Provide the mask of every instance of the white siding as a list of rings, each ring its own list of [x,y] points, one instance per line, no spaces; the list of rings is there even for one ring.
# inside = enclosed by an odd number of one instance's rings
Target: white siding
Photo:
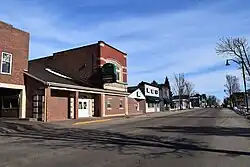
[[[145,99],[145,97],[139,88],[136,90],[127,97],[137,99],[143,99],[141,100]]]
[[[145,84],[145,96],[158,97],[159,97],[159,88],[148,85]]]

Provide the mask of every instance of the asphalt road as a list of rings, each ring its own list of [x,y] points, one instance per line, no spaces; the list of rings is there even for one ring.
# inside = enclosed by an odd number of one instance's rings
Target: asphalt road
[[[152,116],[148,118],[134,118],[126,120],[113,121],[99,124],[78,126],[71,128],[58,127],[45,124],[33,125],[26,125],[1,121],[0,126],[0,166],[17,167],[70,167],[123,167],[127,166],[132,167],[156,167],[160,166],[165,167],[241,167],[250,167],[250,125],[247,120],[231,111],[226,109],[202,109],[174,115],[170,115]]]

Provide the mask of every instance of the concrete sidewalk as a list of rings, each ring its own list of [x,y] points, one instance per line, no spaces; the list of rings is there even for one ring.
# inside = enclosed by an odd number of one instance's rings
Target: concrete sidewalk
[[[149,113],[137,115],[128,115],[113,117],[94,117],[68,120],[51,122],[46,122],[32,121],[27,120],[9,119],[0,119],[0,125],[3,124],[12,124],[18,127],[21,126],[30,126],[36,129],[51,128],[49,127],[58,128],[65,128],[80,127],[76,125],[82,125],[89,124],[93,125],[98,124],[102,124],[112,122],[111,124],[115,124],[124,123],[129,120],[132,121],[137,119],[143,119],[157,117],[163,117],[176,114],[183,113],[191,111],[200,110],[196,108],[197,109],[177,110],[173,111],[169,111],[153,113]]]
[[[178,110],[172,111],[158,112],[148,113],[136,115],[128,115],[112,117],[97,117],[83,118],[74,120],[70,120],[51,122],[47,124],[50,124],[60,126],[69,127],[73,127],[77,125],[93,124],[110,122],[111,121],[116,121],[128,119],[143,118],[160,117],[182,113],[198,110],[203,108],[196,108],[194,109]]]

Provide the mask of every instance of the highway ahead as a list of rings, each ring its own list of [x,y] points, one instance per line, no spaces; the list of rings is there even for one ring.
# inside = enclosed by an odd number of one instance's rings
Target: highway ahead
[[[24,125],[1,122],[0,132],[0,158],[1,166],[16,167],[18,166],[29,167],[126,167],[184,167],[250,167],[250,125],[247,120],[227,109],[202,109],[179,114],[155,116],[113,121],[91,125],[83,125],[72,128],[67,128],[52,126],[45,124]]]

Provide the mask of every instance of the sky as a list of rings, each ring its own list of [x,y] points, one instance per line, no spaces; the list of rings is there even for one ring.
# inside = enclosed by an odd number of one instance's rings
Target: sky
[[[224,93],[225,75],[229,74],[238,76],[242,84],[241,73],[235,66],[225,67],[225,57],[217,55],[215,51],[216,43],[223,37],[245,37],[249,40],[250,32],[250,10],[249,12],[250,1],[246,0],[203,0],[109,0],[102,1],[98,0],[10,0],[1,2],[1,6],[5,6],[0,10],[0,20],[11,24],[16,27],[24,30],[30,32],[31,36],[30,43],[30,53],[29,58],[33,59],[46,56],[51,55],[55,52],[96,42],[102,40],[127,53],[128,69],[128,85],[136,85],[142,81],[151,82],[155,80],[160,83],[164,82],[166,75],[170,79],[170,83],[174,85],[174,75],[180,73],[184,73],[187,79],[195,84],[195,90],[200,93],[212,94],[217,96],[222,99],[225,95]]]

